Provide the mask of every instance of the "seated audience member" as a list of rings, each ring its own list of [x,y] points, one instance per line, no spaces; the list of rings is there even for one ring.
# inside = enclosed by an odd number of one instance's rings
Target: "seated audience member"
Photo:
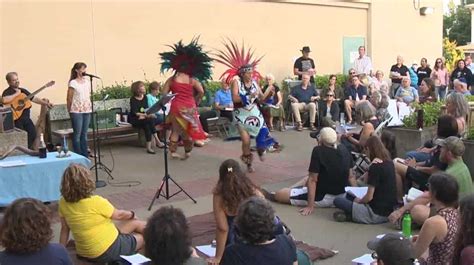
[[[371,97],[373,93],[377,91],[380,91],[387,94],[389,92],[389,88],[388,84],[384,79],[384,74],[381,70],[377,70],[375,74],[375,78],[372,78],[370,86],[369,85],[370,91],[370,92]]]
[[[144,234],[145,250],[145,255],[152,260],[150,265],[174,265],[178,264],[183,265],[203,265],[207,264],[203,259],[199,258],[191,243],[191,233],[186,219],[182,211],[171,206],[164,206],[159,209],[148,219]]]
[[[348,77],[344,85],[344,93],[349,90],[352,85],[352,77],[357,76],[358,76],[355,69],[354,68],[350,68],[348,72]],[[347,95],[344,96],[347,97]]]
[[[71,265],[73,264],[66,249],[62,245],[55,243],[49,243],[53,236],[53,232],[51,228],[51,212],[48,207],[38,200],[30,198],[22,198],[16,200],[5,209],[3,219],[0,223],[0,244],[4,249],[0,254],[0,264],[5,265],[40,265],[44,264],[53,265]]]
[[[449,115],[443,115],[438,118],[437,123],[437,132],[435,138],[424,143],[424,145],[416,149],[417,150],[407,152],[406,155],[407,159],[415,159],[417,163],[424,162],[429,160],[433,152],[437,146],[434,142],[438,139],[442,139],[446,138],[450,136],[457,136],[458,132],[458,127],[457,122],[455,118]]]
[[[348,118],[348,122],[352,124],[352,108],[354,108],[360,103],[366,100],[367,98],[367,88],[360,83],[359,77],[355,76],[353,76],[352,78],[351,76],[352,85],[345,91],[346,98],[344,102],[345,110]]]
[[[413,265],[415,260],[414,256],[414,252],[412,244],[409,239],[405,238],[399,234],[390,233],[385,235],[379,240],[372,245],[371,246],[372,241],[368,243],[368,248],[376,251],[372,254],[372,258],[377,259],[377,265]]]
[[[392,133],[392,132],[385,130],[384,130],[381,135],[381,140],[386,149],[388,150],[390,155],[391,159],[395,159],[397,157],[396,138],[395,134]]]
[[[437,101],[437,97],[435,91],[435,84],[433,80],[429,78],[424,78],[419,86],[419,91],[420,89],[419,96],[419,102],[420,104],[436,102]]]
[[[226,83],[224,79],[221,82],[222,87],[218,90],[216,91],[214,101],[214,105],[215,109],[219,111],[219,113],[220,117],[224,117],[228,119],[228,120],[232,122],[233,120],[233,102],[230,88],[229,84]]]
[[[466,123],[465,117],[467,116],[469,109],[469,105],[466,99],[463,95],[456,93],[452,93],[447,96],[446,101],[446,113],[450,115],[457,119],[456,120],[458,125],[458,135],[463,137],[468,129]]]
[[[296,246],[291,238],[283,234],[274,236],[274,224],[275,214],[273,209],[269,202],[262,198],[256,197],[251,197],[245,201],[239,206],[235,222],[241,241],[237,242],[226,247],[224,254],[222,258],[221,265],[260,265],[264,264],[281,265],[297,265]]]
[[[351,220],[358,223],[374,224],[387,222],[389,214],[392,212],[397,203],[396,184],[394,165],[387,150],[383,145],[380,139],[376,136],[371,136],[367,141],[366,149],[371,163],[369,169],[367,178],[368,190],[366,194],[363,198],[357,198],[350,194],[346,194],[346,196],[342,196],[335,198],[334,205],[344,211],[334,213],[334,217],[336,221],[347,221]]]
[[[348,133],[341,135],[341,143],[345,145],[348,150],[358,152],[363,149],[365,145],[368,138],[374,133],[375,129],[379,126],[380,122],[375,115],[375,108],[368,101],[364,101],[357,105],[356,110],[357,120],[361,123],[362,127],[361,131],[357,134],[352,133]]]
[[[307,111],[309,112],[310,126],[310,130],[315,130],[315,124],[317,108],[317,101],[319,97],[318,93],[314,87],[310,84],[309,79],[310,81],[309,75],[303,73],[302,81],[301,85],[293,89],[289,96],[289,100],[291,101],[292,112],[295,117],[297,124],[297,130],[302,132],[303,128],[303,124],[300,112]]]
[[[245,200],[253,196],[263,196],[257,187],[245,174],[242,170],[238,162],[232,159],[227,159],[219,166],[219,179],[213,191],[213,210],[217,226],[216,229],[216,257],[209,260],[209,264],[219,264],[224,253],[225,246],[235,242],[234,219],[237,213],[238,206]]]
[[[414,102],[418,102],[419,100],[418,96],[418,92],[414,87],[410,86],[410,78],[408,77],[403,77],[401,85],[397,91],[396,95],[395,93],[395,98],[398,102],[402,102],[408,105],[409,105]]]
[[[343,100],[344,96],[344,92],[341,87],[337,84],[337,76],[333,74],[332,73],[329,77],[329,82],[328,87],[324,88],[323,87],[322,96],[324,98],[326,98],[328,93],[331,92],[335,95],[334,98],[334,99],[338,101]]]
[[[453,82],[454,91],[455,93],[459,93],[465,96],[471,96],[471,94],[469,90],[468,89],[468,84],[467,84],[465,79],[461,77],[460,79],[455,79]]]
[[[325,126],[320,132],[318,143],[320,144],[314,147],[312,153],[309,168],[309,175],[301,181],[289,188],[285,188],[280,190],[275,193],[270,193],[264,190],[262,190],[268,200],[299,206],[306,206],[300,210],[302,215],[308,215],[312,213],[315,207],[319,208],[334,207],[333,201],[335,197],[344,193],[344,189],[350,182],[355,185],[355,179],[351,169],[354,164],[351,154],[343,145],[337,144],[337,135],[334,129]]]
[[[373,92],[369,100],[369,101],[375,108],[376,112],[375,116],[380,120],[378,121],[384,121],[389,118],[390,118],[390,114],[389,114],[387,109],[389,105],[389,101],[390,99],[387,93],[382,91],[377,91]]]
[[[459,212],[460,216],[458,233],[457,233],[454,253],[453,257],[452,264],[466,265],[470,265],[474,264],[474,199],[474,195],[470,195],[460,200]]]
[[[59,214],[61,221],[60,243],[66,247],[69,237],[69,232],[72,232],[75,243],[77,255],[89,261],[94,262],[103,263],[121,261],[120,255],[131,255],[135,253],[143,247],[143,233],[146,223],[137,219],[133,211],[120,210],[116,209],[107,199],[97,195],[92,195],[96,184],[92,181],[90,170],[79,164],[71,164],[65,171],[62,178],[61,187],[61,197],[59,201]],[[121,221],[119,224],[115,225],[114,220]]]
[[[418,236],[414,238],[414,243],[415,257],[421,260],[421,264],[449,264],[453,257],[454,251],[454,245],[458,228],[458,212],[457,208],[458,198],[458,185],[456,180],[451,176],[445,173],[440,172],[432,175],[429,180],[430,201],[434,208],[435,214],[424,222],[420,232]],[[428,256],[426,260],[421,256],[429,249]]]
[[[155,114],[146,114],[145,111],[149,106],[148,105],[147,97],[145,95],[146,92],[145,85],[142,81],[137,81],[132,83],[131,88],[132,92],[132,96],[130,99],[130,109],[129,120],[133,127],[143,129],[145,133],[146,143],[146,147],[147,153],[152,154],[156,154],[152,146],[152,137],[156,139],[158,138],[155,127],[155,121],[156,117]],[[156,146],[160,146],[158,142]],[[162,147],[164,145],[160,142]]]
[[[148,108],[154,105],[159,100],[158,97],[160,94],[161,84],[156,81],[154,81],[150,83],[149,88],[149,93],[146,95]],[[161,110],[154,114],[155,116],[154,121],[155,125],[163,124],[164,120],[164,114],[162,110]],[[157,132],[156,134],[153,134],[154,140],[156,144],[157,147],[162,148],[164,147],[164,143],[162,143],[158,136]],[[168,105],[167,110],[169,107]]]
[[[452,72],[450,77],[450,81],[454,83],[455,79],[460,79],[462,78],[467,81],[466,82],[468,86],[469,87],[472,83],[473,76],[471,70],[466,67],[466,64],[464,60],[463,59],[457,60],[456,67]]]
[[[268,99],[263,103],[263,109],[265,120],[270,131],[273,131],[274,128],[273,123],[273,118],[278,116],[279,120],[279,130],[282,131],[286,130],[285,125],[285,114],[283,104],[282,106],[283,97],[279,87],[275,83],[275,77],[271,74],[267,74],[265,78],[267,84],[263,88],[262,92],[264,93],[264,97]]]
[[[333,91],[329,90],[326,94],[326,96],[325,101],[320,103],[319,110],[319,117],[321,117],[321,125],[324,127],[331,127],[335,128],[336,124],[336,123],[339,119],[340,111],[338,102],[335,101],[335,94]]]

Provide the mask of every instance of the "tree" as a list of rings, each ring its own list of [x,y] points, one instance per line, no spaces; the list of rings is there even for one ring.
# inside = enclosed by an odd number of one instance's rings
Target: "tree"
[[[449,11],[443,18],[443,37],[447,37],[451,41],[455,41],[459,45],[464,45],[471,41],[471,15],[469,10],[464,6],[467,4],[474,4],[474,0],[462,0],[461,5],[457,6],[454,4],[453,0],[451,0],[449,4]]]
[[[443,38],[443,57],[445,58],[446,66],[449,72],[450,72],[455,69],[456,63],[458,60],[463,59],[463,54],[461,50],[457,49],[457,45],[456,41],[451,41],[447,38]]]

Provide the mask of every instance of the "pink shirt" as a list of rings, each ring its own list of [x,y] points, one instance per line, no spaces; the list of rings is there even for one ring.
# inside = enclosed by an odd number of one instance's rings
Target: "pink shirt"
[[[448,81],[448,73],[446,68],[442,69],[435,70],[434,68],[431,74],[431,78],[435,81],[435,85],[438,86],[442,85],[445,86],[447,85]]]

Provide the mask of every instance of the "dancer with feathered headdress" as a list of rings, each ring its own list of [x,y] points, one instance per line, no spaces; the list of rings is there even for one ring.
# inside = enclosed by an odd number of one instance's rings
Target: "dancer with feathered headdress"
[[[198,38],[194,38],[188,45],[184,45],[181,41],[171,46],[172,51],[160,53],[162,61],[161,68],[162,73],[169,70],[173,70],[174,74],[165,83],[162,92],[163,96],[171,92],[177,94],[171,104],[168,122],[171,123],[172,129],[169,148],[172,158],[188,159],[192,150],[194,140],[202,140],[206,139],[206,135],[202,128],[198,117],[197,106],[201,100],[204,94],[203,87],[200,82],[211,78],[211,65],[212,59],[202,50],[202,46],[198,42]],[[181,134],[184,143],[185,155],[183,157],[176,153],[180,134]]]
[[[225,78],[226,82],[231,84],[232,96],[235,108],[234,111],[235,123],[238,129],[242,143],[242,154],[241,159],[247,166],[249,173],[254,171],[252,166],[253,158],[250,147],[250,143],[251,137],[256,137],[257,151],[261,160],[263,160],[263,155],[266,149],[271,146],[279,148],[278,143],[270,135],[259,107],[259,102],[265,102],[266,99],[257,82],[261,77],[260,73],[256,70],[256,66],[260,61],[262,57],[254,59],[251,49],[246,51],[243,44],[240,50],[236,43],[229,40],[229,43],[224,43],[225,50],[218,51],[217,57],[214,60],[230,68],[221,75],[221,79]]]

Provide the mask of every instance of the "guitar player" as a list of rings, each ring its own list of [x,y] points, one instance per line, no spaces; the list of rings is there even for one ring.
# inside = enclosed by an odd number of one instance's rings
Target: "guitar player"
[[[31,94],[28,90],[19,87],[20,82],[19,81],[18,74],[15,72],[11,72],[6,75],[6,80],[9,86],[9,87],[4,90],[2,94],[4,104],[8,104],[9,99],[18,95],[22,93],[27,96]],[[16,127],[27,132],[28,136],[28,148],[33,148],[33,143],[36,137],[36,131],[35,126],[32,121],[30,117],[30,108],[25,108],[20,117],[14,121]],[[34,97],[30,100],[33,102],[41,105],[45,105],[50,108],[54,105],[45,99],[41,99],[37,97]]]

